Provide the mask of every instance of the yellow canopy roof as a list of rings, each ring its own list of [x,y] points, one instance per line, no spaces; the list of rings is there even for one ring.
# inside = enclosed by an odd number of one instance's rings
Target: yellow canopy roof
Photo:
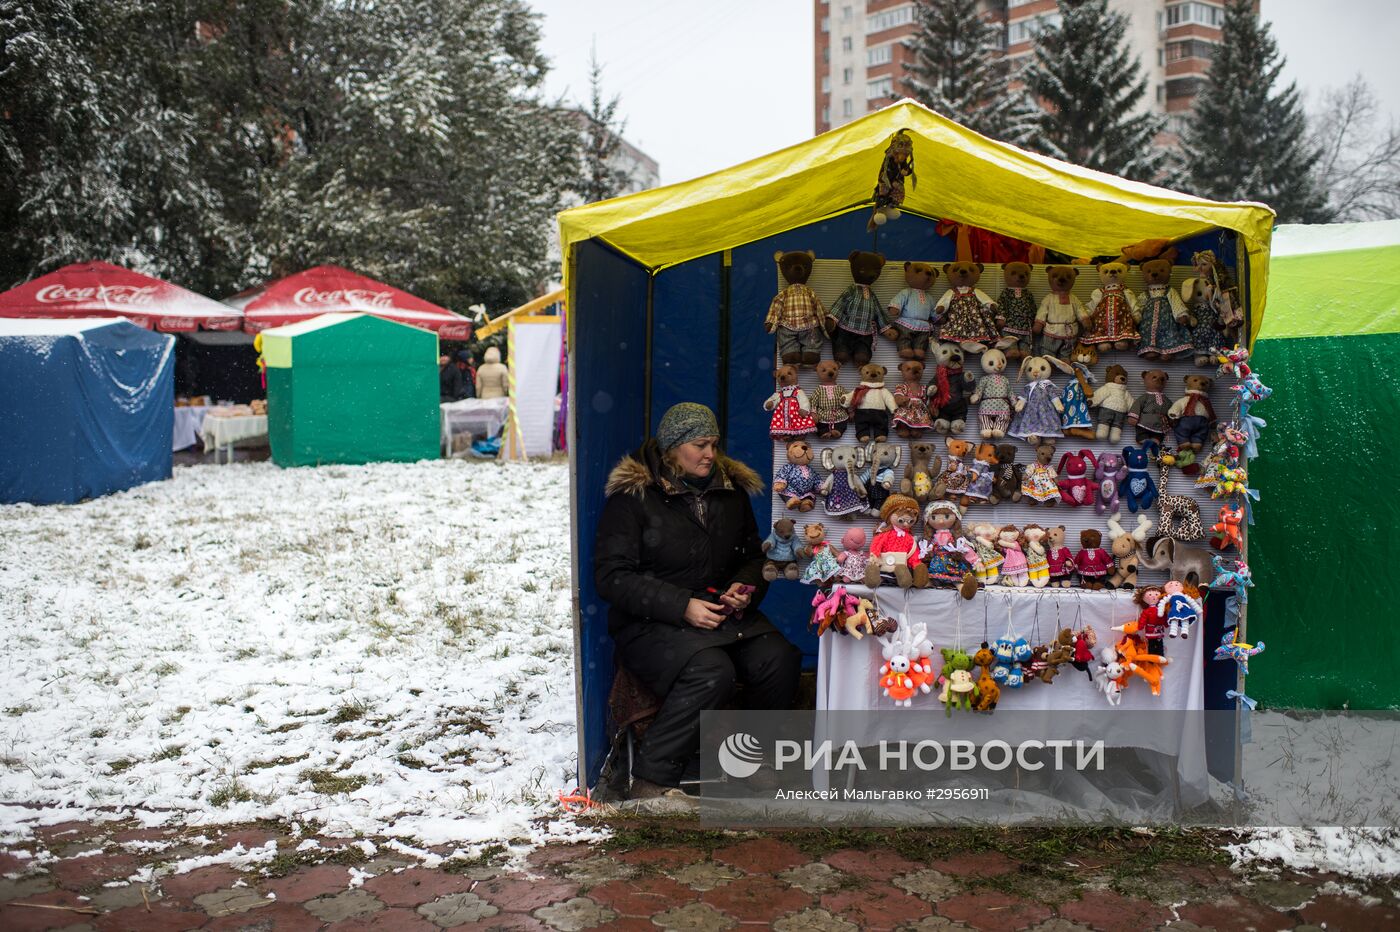
[[[1181,240],[1219,227],[1237,231],[1248,254],[1253,337],[1262,322],[1273,212],[1264,205],[1244,202],[1219,203],[1079,167],[986,138],[908,99],[801,143],[697,179],[567,210],[558,215],[565,257],[576,243],[596,237],[652,271],[851,211],[868,208],[886,144],[892,133],[904,128],[913,136],[917,187],[906,186],[904,209],[933,218],[948,218],[1075,256],[1116,254],[1125,247],[1149,239]]]

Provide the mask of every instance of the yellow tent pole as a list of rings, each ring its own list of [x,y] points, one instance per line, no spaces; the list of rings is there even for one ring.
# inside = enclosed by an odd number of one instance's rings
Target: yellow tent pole
[[[486,339],[506,326],[518,316],[527,317],[532,315],[564,300],[565,291],[561,288],[526,303],[494,319],[476,330],[475,335],[478,340]]]
[[[514,349],[516,345],[515,319],[508,320],[507,389],[508,406],[506,422],[501,449],[501,458],[506,461],[522,461],[526,459],[524,440],[519,421],[516,400],[517,396],[516,367],[514,363]]]

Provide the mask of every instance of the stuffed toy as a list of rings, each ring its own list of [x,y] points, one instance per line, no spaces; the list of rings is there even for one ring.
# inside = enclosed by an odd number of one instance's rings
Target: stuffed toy
[[[1148,440],[1163,441],[1165,436],[1169,406],[1165,397],[1165,389],[1169,376],[1164,370],[1155,369],[1142,372],[1141,377],[1144,383],[1144,393],[1136,398],[1129,410],[1128,423],[1136,429],[1136,443],[1142,444]]]
[[[1155,503],[1158,492],[1149,470],[1151,459],[1161,450],[1159,445],[1154,440],[1149,440],[1140,447],[1124,447],[1122,453],[1127,472],[1126,480],[1121,484],[1120,492],[1131,513],[1150,510]]]
[[[1108,581],[1109,587],[1115,589],[1137,587],[1140,562],[1139,554],[1152,527],[1151,521],[1144,515],[1137,515],[1137,527],[1131,532],[1125,531],[1120,522],[1120,513],[1116,511],[1106,521],[1111,534],[1109,550],[1114,560],[1115,568]]]
[[[1050,684],[1059,673],[1062,665],[1071,663],[1073,655],[1071,644],[1058,642],[1047,646],[1044,655],[1043,668],[1039,672],[1039,678],[1043,683]],[[1069,632],[1066,628],[1062,634],[1067,636]]]
[[[1110,511],[1117,512],[1119,508],[1120,489],[1127,476],[1127,468],[1121,456],[1114,453],[1105,453],[1100,456],[1094,470],[1094,504],[1096,513],[1102,515]]]
[[[918,503],[912,498],[902,495],[890,495],[881,511],[880,518],[883,529],[874,536],[870,551],[870,562],[866,569],[865,583],[868,588],[875,589],[881,585],[883,576],[891,576],[899,587],[907,589],[913,586],[913,569],[917,562],[919,546],[911,530],[919,519],[920,511]]]
[[[875,207],[867,226],[867,232],[872,232],[889,220],[898,219],[905,196],[905,179],[909,178],[909,187],[916,187],[917,180],[914,169],[913,152],[913,140],[905,130],[898,130],[892,137],[885,150],[873,197]]]
[[[1136,344],[1140,338],[1136,325],[1140,317],[1136,295],[1124,286],[1123,280],[1128,268],[1124,262],[1114,261],[1097,265],[1101,285],[1093,291],[1087,307],[1090,319],[1085,332],[1080,338],[1081,342],[1098,347],[1126,350]]]
[[[1091,346],[1081,343],[1076,346],[1071,355],[1072,378],[1067,384],[1062,396],[1062,427],[1064,435],[1085,439],[1094,439],[1095,435],[1088,399],[1094,392],[1092,385],[1096,380],[1091,367],[1099,361],[1097,351]]]
[[[816,424],[810,412],[810,405],[807,395],[798,385],[798,371],[795,365],[783,365],[774,370],[773,375],[777,383],[777,389],[764,403],[764,410],[773,412],[770,422],[770,436],[774,439],[805,436],[816,431]]]
[[[934,377],[928,387],[927,394],[935,419],[932,427],[941,433],[957,435],[961,433],[965,426],[969,405],[968,399],[973,390],[975,379],[972,373],[965,371],[963,363],[964,358],[961,347],[953,343],[939,342],[934,350],[937,363]]]
[[[1051,580],[1046,545],[1047,530],[1038,524],[1027,524],[1022,530],[1021,535],[1027,562],[1027,577],[1031,586],[1038,589],[1045,588]]]
[[[993,586],[999,581],[1000,569],[1004,559],[996,546],[998,529],[994,524],[976,524],[972,529],[974,537],[973,545],[976,555],[973,570],[978,582],[984,586]]]
[[[1187,496],[1168,494],[1169,470],[1177,461],[1176,455],[1163,452],[1156,457],[1159,467],[1159,494],[1157,499],[1158,517],[1157,522],[1159,535],[1188,543],[1205,537],[1199,507],[1196,502]]]
[[[982,263],[960,261],[944,264],[943,270],[950,287],[939,300],[937,308],[942,325],[939,339],[957,343],[967,352],[980,353],[991,346],[1002,350],[1015,343],[1015,338],[1002,338],[1000,327],[1006,322],[1000,316],[996,304],[976,286],[985,267]]]
[[[1134,603],[1139,609],[1139,614],[1133,623],[1113,629],[1131,633],[1135,633],[1145,639],[1148,652],[1156,654],[1163,654],[1167,629],[1166,623],[1157,609],[1165,594],[1162,586],[1148,585],[1135,589],[1133,596]]]
[[[934,454],[935,446],[930,442],[915,442],[910,444],[910,459],[899,485],[900,493],[915,499],[921,508],[927,504],[934,495],[935,486],[942,466],[942,460]]]
[[[1009,262],[1002,267],[1004,288],[996,303],[1005,320],[1002,332],[1004,336],[1016,339],[1005,350],[1010,359],[1019,359],[1030,354],[1033,349],[1037,305],[1028,287],[1032,270],[1029,264],[1022,262]]]
[[[1212,535],[1210,543],[1214,549],[1222,551],[1232,546],[1238,549],[1243,547],[1241,531],[1241,525],[1244,520],[1244,510],[1242,506],[1233,508],[1226,504],[1220,509],[1218,522],[1210,528]]]
[[[1166,573],[1169,577],[1197,586],[1206,584],[1211,574],[1210,552],[1199,548],[1179,545],[1178,541],[1166,536],[1159,536],[1152,541],[1150,547],[1140,552],[1141,567]]]
[[[996,455],[996,446],[989,443],[979,443],[974,450],[974,459],[969,468],[969,478],[967,487],[960,499],[960,504],[965,508],[973,502],[986,502],[991,498],[998,462]]]
[[[1002,502],[1020,502],[1022,495],[1022,487],[1024,480],[1024,466],[1015,463],[1018,448],[1013,444],[999,444],[995,448],[996,467],[992,490],[988,503],[995,504]]]
[[[1185,584],[1177,580],[1169,580],[1163,586],[1163,595],[1157,606],[1158,616],[1166,621],[1168,638],[1180,636],[1183,640],[1188,639],[1191,626],[1203,617],[1203,609],[1196,590],[1187,591]]]
[[[818,383],[811,397],[812,414],[817,424],[818,436],[822,439],[840,439],[849,419],[849,392],[838,383],[842,363],[832,360],[825,360],[817,363],[816,368]]]
[[[971,475],[964,458],[972,449],[972,444],[957,437],[950,436],[945,438],[948,455],[946,467],[939,475],[935,483],[934,498],[961,497],[967,489]]]
[[[831,337],[833,358],[844,364],[853,364],[863,368],[872,357],[874,333],[882,326],[883,314],[880,300],[874,293],[873,284],[879,278],[885,264],[885,257],[877,252],[852,251],[847,258],[853,283],[840,294],[827,314],[824,327]]]
[[[925,528],[920,551],[920,569],[916,575],[924,584],[942,587],[960,586],[964,598],[971,598],[977,587],[977,579],[971,570],[977,558],[975,547],[963,536],[961,520],[964,511],[955,503],[944,499],[928,502],[923,514]]]
[[[1049,586],[1060,588],[1067,588],[1073,585],[1073,577],[1077,571],[1073,553],[1066,545],[1066,528],[1062,525],[1048,528],[1046,532],[1047,552],[1050,577]]]
[[[825,513],[831,517],[852,516],[866,511],[868,507],[864,485],[858,471],[865,465],[864,448],[852,445],[840,445],[822,450],[821,463],[828,474],[819,489],[825,500]]]
[[[1091,401],[1095,423],[1095,439],[1108,441],[1116,444],[1120,440],[1123,428],[1128,425],[1128,414],[1135,400],[1127,388],[1127,373],[1122,365],[1112,364],[1107,367],[1104,384],[1094,390]]]
[[[809,624],[815,626],[817,637],[824,635],[829,628],[844,632],[845,620],[856,613],[859,609],[858,601],[855,596],[849,594],[845,586],[839,585],[833,587],[829,593],[819,589],[812,599],[813,614]]]
[[[1010,436],[1024,439],[1033,446],[1038,444],[1042,438],[1058,438],[1063,436],[1061,416],[1064,408],[1059,389],[1050,378],[1055,368],[1066,373],[1073,371],[1068,364],[1054,356],[1025,355],[1018,371],[1024,384],[1024,405],[1014,418],[1008,431]]]
[[[773,531],[761,544],[762,551],[767,557],[762,570],[764,579],[771,582],[781,576],[794,581],[799,578],[799,572],[796,562],[798,558],[798,544],[794,536],[795,522],[789,518],[781,518],[773,524]]]
[[[895,471],[901,462],[902,450],[898,445],[892,443],[871,441],[865,448],[866,469],[862,474],[862,481],[866,489],[868,505],[868,513],[872,516],[876,516],[888,497],[895,489],[898,482]]]
[[[1141,270],[1147,286],[1145,294],[1139,299],[1140,336],[1138,354],[1144,358],[1168,360],[1191,351],[1190,330],[1193,322],[1188,309],[1177,292],[1169,284],[1172,266],[1169,260],[1153,259],[1142,264]]]
[[[1000,583],[1004,586],[1019,588],[1027,586],[1030,582],[1027,556],[1022,548],[1023,543],[1020,531],[1015,525],[1006,525],[997,532],[996,544],[1003,557],[1003,562],[1000,568]]]
[[[1102,535],[1098,530],[1085,529],[1080,532],[1081,548],[1075,556],[1075,565],[1083,587],[1093,590],[1104,589],[1108,577],[1113,569],[1113,561],[1107,551],[1102,548]]]
[[[975,391],[969,399],[970,403],[979,405],[978,413],[980,432],[983,439],[993,439],[1005,436],[1010,424],[1013,412],[1020,412],[1025,407],[1025,400],[1019,397],[1013,398],[1010,379],[1003,373],[1007,362],[1005,354],[997,349],[988,349],[981,356],[981,365],[984,375],[978,380]]]
[[[1238,628],[1231,628],[1226,631],[1222,638],[1220,646],[1216,648],[1213,660],[1234,660],[1237,664],[1241,675],[1249,675],[1248,662],[1250,658],[1256,656],[1265,650],[1265,642],[1261,641],[1254,645],[1235,640],[1238,634]]]
[[[925,399],[926,391],[923,381],[924,364],[918,360],[907,359],[898,365],[903,379],[892,393],[897,407],[892,417],[896,433],[903,438],[917,438],[933,425]]]
[[[813,366],[819,361],[826,312],[819,297],[806,283],[810,276],[815,255],[812,251],[800,252],[777,252],[774,257],[787,284],[772,300],[765,322],[765,332],[776,335],[778,356],[785,364]]]
[[[1203,367],[1213,364],[1222,347],[1234,342],[1226,333],[1244,319],[1237,307],[1235,290],[1228,285],[1228,270],[1211,249],[1193,253],[1192,259],[1195,275],[1182,283],[1181,294],[1195,322],[1191,328],[1190,337],[1195,365]]]
[[[1212,381],[1210,377],[1200,374],[1189,374],[1184,377],[1185,394],[1174,403],[1167,412],[1180,449],[1202,450],[1216,419],[1209,397]]]
[[[1072,291],[1079,272],[1077,267],[1066,265],[1053,265],[1045,268],[1050,292],[1040,303],[1032,332],[1040,338],[1042,352],[1067,360],[1078,339],[1081,327],[1089,322],[1088,312]]]
[[[909,651],[901,642],[896,642],[899,632],[888,636],[888,640],[882,652],[885,662],[880,666],[878,683],[884,695],[890,698],[896,706],[909,707],[912,703],[912,698],[920,692],[919,681],[916,676],[922,672],[920,662],[917,657],[911,657]]]
[[[891,416],[896,409],[894,398],[885,386],[885,378],[887,371],[884,366],[868,362],[860,368],[861,384],[852,394],[850,400],[857,438],[862,444],[871,441],[884,442],[887,438]]]
[[[944,648],[940,651],[944,661],[939,680],[943,687],[937,699],[945,705],[945,715],[950,716],[955,706],[966,711],[971,711],[975,688],[971,674],[973,664],[971,658],[964,652],[955,648]]]
[[[787,463],[775,473],[772,489],[782,497],[788,509],[804,512],[810,511],[815,505],[815,499],[818,482],[817,475],[811,464],[815,454],[807,440],[792,440],[787,443],[786,449]]]
[[[826,587],[841,574],[841,566],[837,559],[835,551],[825,537],[826,529],[822,523],[807,525],[804,529],[804,541],[798,552],[800,556],[809,561],[801,579],[802,583]]]
[[[1111,706],[1117,706],[1121,704],[1122,691],[1126,681],[1127,673],[1122,663],[1117,660],[1116,651],[1112,651],[1112,659],[1104,660],[1098,668],[1100,675],[1096,684],[1103,693],[1107,702]]]
[[[1092,683],[1093,675],[1089,665],[1094,659],[1093,649],[1096,645],[1096,632],[1091,628],[1084,628],[1073,635],[1073,651],[1071,664],[1075,669],[1085,673]],[[1069,633],[1069,629],[1064,629],[1061,633],[1062,637]]]
[[[1214,577],[1209,585],[1210,588],[1232,591],[1241,603],[1247,603],[1247,589],[1253,586],[1251,573],[1247,564],[1242,561],[1233,561],[1234,569],[1227,569],[1223,560],[1216,554],[1210,557]]]
[[[1022,486],[1022,496],[1036,503],[1052,506],[1060,500],[1060,493],[1058,485],[1058,475],[1053,465],[1056,449],[1052,441],[1044,441],[1036,446],[1036,462],[1028,465],[1025,471]]]
[[[923,361],[927,353],[936,313],[936,303],[929,293],[938,274],[937,268],[930,263],[905,261],[904,266],[905,288],[899,291],[888,307],[887,312],[890,324],[882,333],[895,342],[900,359]]]
[[[1097,465],[1097,461],[1092,451],[1083,448],[1077,452],[1067,451],[1062,455],[1058,467],[1058,486],[1062,501],[1065,505],[1080,507],[1091,505],[1094,500],[1094,484],[1089,474]]]
[[[973,702],[973,710],[977,712],[991,713],[995,711],[1000,698],[1000,688],[992,677],[990,669],[984,667],[976,683],[976,697]]]
[[[864,581],[865,571],[869,561],[869,554],[865,547],[867,539],[866,533],[862,528],[852,527],[844,532],[841,542],[841,551],[835,556],[840,569],[840,577],[844,582],[860,584]]]
[[[865,634],[877,634],[875,623],[876,608],[873,602],[868,599],[861,598],[856,601],[856,609],[844,616],[844,620],[838,630],[842,633],[850,636],[857,640],[862,640]]]
[[[1149,652],[1145,640],[1135,635],[1125,635],[1116,646],[1118,660],[1127,672],[1144,680],[1148,685],[1153,696],[1160,696],[1163,673],[1162,668],[1172,662],[1165,655]]]

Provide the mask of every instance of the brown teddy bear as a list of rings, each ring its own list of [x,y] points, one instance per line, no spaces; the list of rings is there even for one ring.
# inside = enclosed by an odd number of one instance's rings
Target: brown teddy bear
[[[1138,355],[1150,359],[1171,359],[1192,351],[1191,330],[1194,322],[1185,303],[1169,283],[1172,270],[1171,262],[1164,259],[1153,259],[1142,264],[1141,269],[1146,285],[1146,293],[1139,299],[1138,318],[1140,331]]]
[[[871,440],[882,442],[886,440],[889,430],[890,418],[896,409],[894,397],[885,386],[886,367],[873,363],[861,366],[861,384],[852,394],[850,401],[857,438],[862,444]]]
[[[924,364],[917,360],[907,359],[900,363],[899,368],[903,380],[892,393],[896,403],[893,421],[897,435],[906,438],[917,438],[932,426],[929,409],[925,399],[926,391],[923,381]]]
[[[970,467],[967,487],[959,502],[965,508],[972,502],[988,502],[992,495],[992,488],[998,463],[996,452],[998,446],[984,442],[976,445],[973,462]]]
[[[961,496],[966,490],[972,477],[964,458],[972,449],[972,444],[957,437],[949,436],[945,438],[948,455],[947,464],[936,480],[934,494],[935,498],[955,498]]]
[[[1200,451],[1208,438],[1216,418],[1209,396],[1213,381],[1210,377],[1199,374],[1187,374],[1184,378],[1186,393],[1168,409],[1167,415],[1180,448]]]
[[[1089,318],[1087,311],[1078,297],[1071,293],[1079,273],[1078,268],[1067,265],[1052,265],[1045,269],[1050,292],[1040,303],[1032,332],[1041,339],[1041,351],[1066,360],[1077,342],[1081,326],[1087,325]]]
[[[1073,577],[1076,571],[1076,566],[1072,552],[1066,545],[1066,527],[1064,525],[1046,528],[1045,544],[1050,576],[1049,587],[1069,588],[1073,583]]]
[[[926,357],[936,312],[936,303],[929,293],[939,272],[932,263],[905,261],[904,266],[905,288],[900,291],[891,302],[887,310],[891,325],[882,332],[886,337],[895,341],[900,358],[923,361]]]
[[[934,350],[937,368],[927,390],[931,413],[935,417],[933,428],[941,433],[957,435],[964,429],[969,406],[968,400],[976,381],[974,375],[965,369],[963,351],[956,343],[939,342]]]
[[[1002,267],[1004,287],[996,303],[1005,320],[1002,332],[1004,336],[1014,338],[1015,342],[1006,347],[1006,355],[1012,359],[1020,359],[1033,352],[1034,326],[1038,308],[1028,286],[1032,270],[1029,264],[1022,262],[1009,262]]]
[[[1022,495],[1033,503],[1052,506],[1061,500],[1058,484],[1058,474],[1054,465],[1056,449],[1053,440],[1045,440],[1036,446],[1036,461],[1025,468],[1022,483]]]
[[[812,416],[808,397],[798,384],[798,371],[795,365],[783,365],[774,370],[773,375],[777,384],[776,390],[764,403],[764,410],[773,412],[770,422],[770,436],[774,439],[803,436],[816,432],[816,423]]]
[[[1165,397],[1165,389],[1169,376],[1166,371],[1158,369],[1144,371],[1141,375],[1144,385],[1144,392],[1136,398],[1128,412],[1128,423],[1136,428],[1136,442],[1140,444],[1150,439],[1160,441],[1164,439],[1167,423],[1167,415],[1170,408]]]
[[[785,364],[813,366],[819,361],[826,312],[821,300],[807,284],[815,257],[812,251],[784,253],[780,251],[774,257],[787,284],[772,300],[765,322],[765,331],[776,335],[778,356]]]
[[[795,522],[790,518],[783,518],[773,523],[773,532],[762,542],[761,549],[767,557],[762,570],[763,577],[770,582],[781,576],[794,581],[800,577],[797,564],[798,554],[798,544],[794,536]]]
[[[811,399],[813,416],[817,423],[818,436],[822,439],[839,439],[844,433],[849,417],[849,393],[838,381],[841,370],[841,363],[833,360],[824,360],[817,363],[816,370],[818,382]]]
[[[1092,396],[1091,405],[1094,410],[1095,428],[1095,438],[1117,444],[1121,438],[1122,430],[1128,424],[1128,414],[1135,400],[1127,387],[1127,373],[1123,366],[1113,363],[1107,367],[1104,384],[1095,389]]]
[[[883,255],[877,252],[852,251],[847,258],[853,281],[834,302],[825,320],[825,329],[831,336],[833,357],[842,364],[853,363],[862,367],[871,360],[874,334],[881,327],[884,317],[880,300],[875,294],[872,286],[880,276],[886,261]]]
[[[914,498],[922,508],[933,497],[937,478],[941,473],[942,459],[934,454],[935,448],[931,442],[915,442],[910,444],[910,459],[905,468],[900,487],[900,493]]]
[[[803,512],[811,511],[815,504],[815,496],[819,479],[811,464],[815,455],[809,443],[804,440],[792,440],[787,444],[786,453],[788,462],[775,473],[772,489],[784,499],[786,508]]]
[[[998,444],[995,449],[997,464],[993,482],[992,493],[988,500],[991,505],[1000,502],[1020,502],[1022,495],[1022,486],[1024,479],[1024,466],[1015,463],[1018,448],[1013,444]]]
[[[958,343],[966,352],[979,353],[990,347],[1004,348],[1016,342],[1014,338],[1003,338],[1000,327],[1006,322],[1001,316],[995,303],[976,287],[985,266],[981,263],[958,261],[942,266],[950,287],[936,305],[939,319],[943,321],[940,339]]]
[[[1114,348],[1120,350],[1127,350],[1140,339],[1136,326],[1140,314],[1137,296],[1123,285],[1128,266],[1120,261],[1100,263],[1097,267],[1101,285],[1093,291],[1087,307],[1090,319],[1085,332],[1080,338],[1081,342],[1093,346]]]
[[[1080,532],[1081,549],[1075,556],[1075,567],[1080,577],[1082,587],[1094,590],[1104,589],[1108,578],[1113,568],[1112,558],[1102,546],[1102,533],[1094,529],[1085,529]]]

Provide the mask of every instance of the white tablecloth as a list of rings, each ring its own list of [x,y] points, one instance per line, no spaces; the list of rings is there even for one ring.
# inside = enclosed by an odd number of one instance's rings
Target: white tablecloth
[[[174,410],[174,424],[172,440],[172,450],[177,451],[185,449],[199,442],[202,424],[208,410],[208,406],[177,406]]]
[[[204,418],[201,430],[205,452],[219,448],[228,448],[241,441],[266,437],[268,432],[268,420],[266,415],[258,415],[235,417],[222,417],[210,414]]]
[[[452,436],[469,431],[474,438],[489,437],[499,434],[507,417],[509,398],[479,399],[475,398],[441,404],[441,431],[443,447],[450,452],[452,448]]]

